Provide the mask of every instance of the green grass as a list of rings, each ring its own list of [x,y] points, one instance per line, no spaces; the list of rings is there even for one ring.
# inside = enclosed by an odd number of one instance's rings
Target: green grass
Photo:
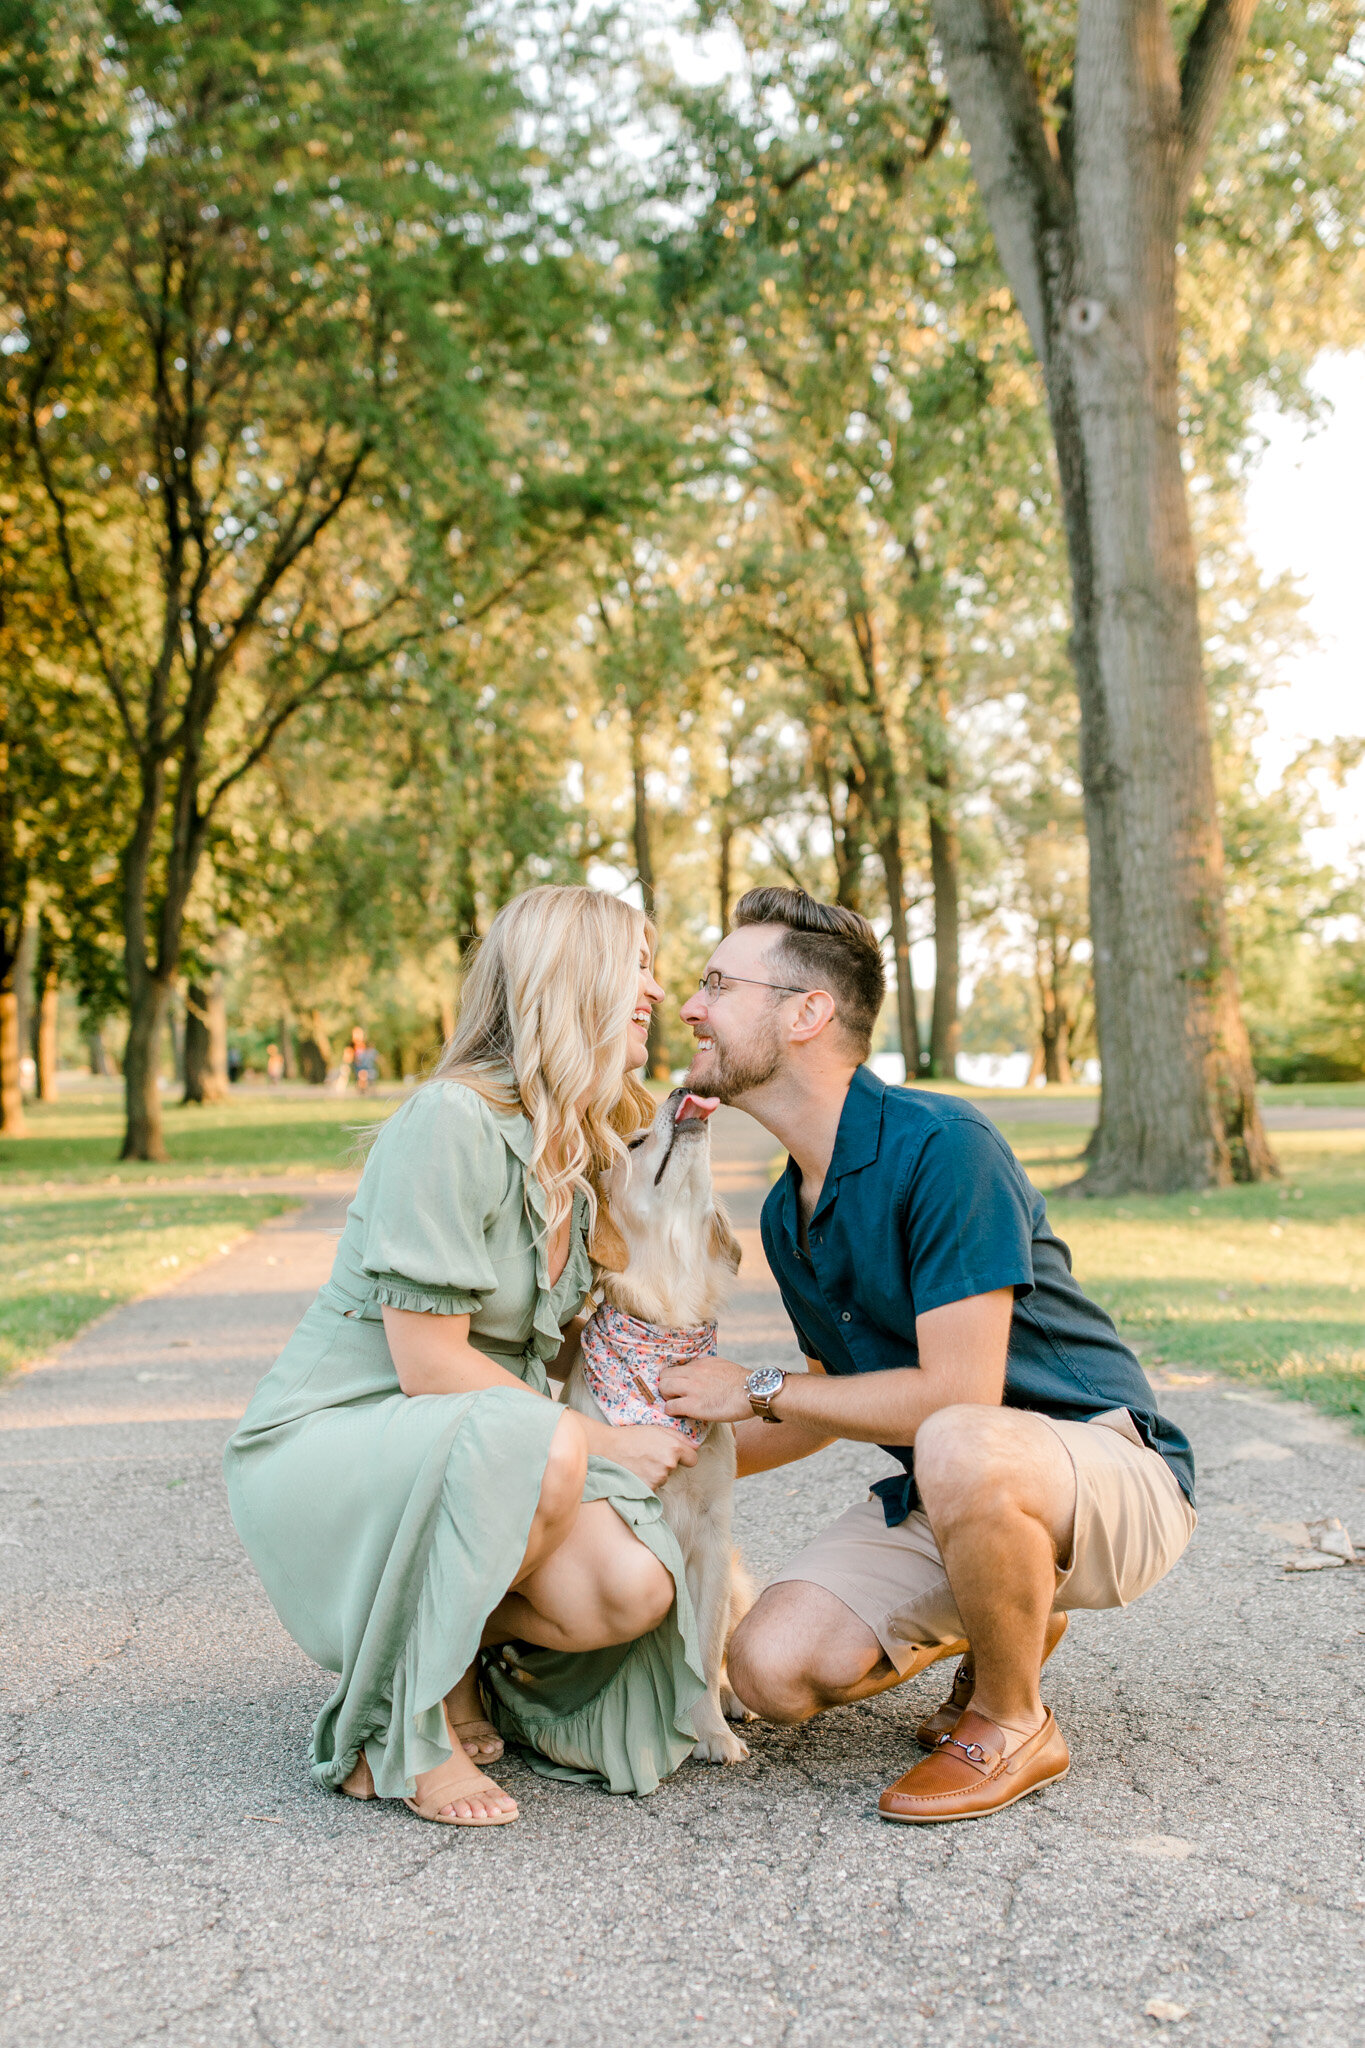
[[[240,1195],[232,1191],[161,1194],[131,1190],[116,1192],[77,1187],[51,1192],[9,1188],[0,1197],[0,1375],[71,1336],[104,1311],[170,1283],[201,1262],[229,1249],[233,1240],[294,1205],[286,1194]]]
[[[226,1103],[194,1107],[167,1104],[164,1111],[168,1163],[149,1164],[117,1161],[123,1130],[122,1108],[116,1096],[76,1096],[53,1105],[34,1104],[26,1107],[28,1136],[0,1140],[0,1185],[12,1186],[57,1181],[144,1183],[150,1179],[240,1177],[244,1175],[299,1176],[354,1166],[359,1161],[356,1128],[386,1117],[398,1103],[398,1095],[358,1098],[272,1096],[263,1092],[235,1096]]]
[[[1273,1085],[1261,1084],[1261,1106],[1365,1107],[1365,1081],[1344,1083],[1290,1083]]]
[[[1178,1374],[1216,1373],[1278,1387],[1365,1424],[1365,1130],[1275,1133],[1283,1180],[1199,1196],[1092,1201],[1057,1197],[1055,1191],[1077,1177],[1086,1132],[1075,1125],[1009,1122],[1007,1097],[994,1091],[991,1106],[1036,1184],[1052,1195],[1053,1224],[1072,1247],[1078,1275],[1149,1364]],[[0,1371],[71,1335],[108,1307],[178,1277],[236,1236],[290,1205],[288,1195],[174,1188],[175,1181],[302,1177],[357,1165],[356,1128],[389,1114],[397,1098],[277,1097],[260,1090],[207,1109],[166,1108],[169,1165],[121,1165],[115,1160],[122,1122],[115,1098],[78,1097],[30,1112],[31,1137],[0,1142]],[[1365,1086],[1277,1089],[1270,1099],[1339,1105],[1365,1098]]]
[[[76,1333],[102,1312],[179,1278],[270,1217],[294,1206],[285,1192],[239,1194],[235,1188],[175,1190],[175,1182],[296,1178],[353,1168],[360,1162],[356,1129],[390,1114],[399,1097],[343,1098],[238,1094],[225,1104],[190,1108],[166,1104],[165,1131],[169,1162],[152,1164],[117,1161],[124,1123],[117,1093],[90,1091],[53,1104],[27,1106],[28,1136],[0,1141],[0,1376]]]
[[[1274,1142],[1284,1175],[1281,1181],[1190,1196],[1142,1197],[1097,1201],[1053,1197],[1049,1204],[1054,1227],[1071,1247],[1078,1277],[1148,1364],[1174,1374],[1216,1373],[1279,1388],[1365,1426],[1365,1130],[1275,1133]],[[1005,1124],[1006,1134],[1037,1185],[1047,1191],[1076,1178],[1084,1135],[1073,1127]]]

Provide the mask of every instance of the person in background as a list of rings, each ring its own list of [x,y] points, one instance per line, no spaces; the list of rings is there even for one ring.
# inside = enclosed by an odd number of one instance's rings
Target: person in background
[[[367,1093],[371,1083],[378,1080],[378,1055],[374,1048],[369,1045],[363,1027],[357,1026],[352,1028],[350,1050],[350,1065],[354,1074],[357,1090],[361,1094]]]
[[[266,1077],[269,1085],[278,1086],[284,1078],[285,1064],[283,1055],[278,1045],[272,1043],[267,1046],[266,1063]]]

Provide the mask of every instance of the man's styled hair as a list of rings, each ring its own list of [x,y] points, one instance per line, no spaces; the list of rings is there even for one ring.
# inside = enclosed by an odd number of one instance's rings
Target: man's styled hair
[[[780,885],[752,889],[739,899],[732,916],[732,926],[772,925],[786,928],[776,951],[784,972],[790,972],[794,983],[825,989],[834,999],[836,1017],[862,1061],[869,1056],[873,1031],[885,993],[885,976],[880,947],[870,922],[852,909],[820,902],[801,889]]]

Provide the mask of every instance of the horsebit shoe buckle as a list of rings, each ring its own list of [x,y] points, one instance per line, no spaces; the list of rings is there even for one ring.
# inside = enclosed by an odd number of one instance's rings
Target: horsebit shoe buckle
[[[986,1762],[987,1754],[982,1746],[976,1743],[964,1744],[953,1735],[946,1732],[939,1737],[935,1747],[952,1746],[958,1747],[970,1761],[978,1764]]]

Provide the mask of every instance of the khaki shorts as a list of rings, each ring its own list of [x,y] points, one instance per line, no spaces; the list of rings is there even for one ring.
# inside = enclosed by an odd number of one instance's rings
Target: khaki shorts
[[[1164,1576],[1183,1553],[1198,1520],[1165,1460],[1143,1444],[1126,1409],[1083,1423],[1040,1416],[1064,1443],[1075,1469],[1077,1496],[1072,1554],[1057,1578],[1054,1609],[1125,1607]],[[881,1501],[874,1497],[853,1507],[820,1534],[778,1573],[773,1583],[799,1581],[816,1584],[833,1594],[873,1631],[890,1662],[904,1674],[924,1648],[962,1638],[964,1632],[935,1539],[923,1510],[917,1509],[899,1526],[887,1527]]]

